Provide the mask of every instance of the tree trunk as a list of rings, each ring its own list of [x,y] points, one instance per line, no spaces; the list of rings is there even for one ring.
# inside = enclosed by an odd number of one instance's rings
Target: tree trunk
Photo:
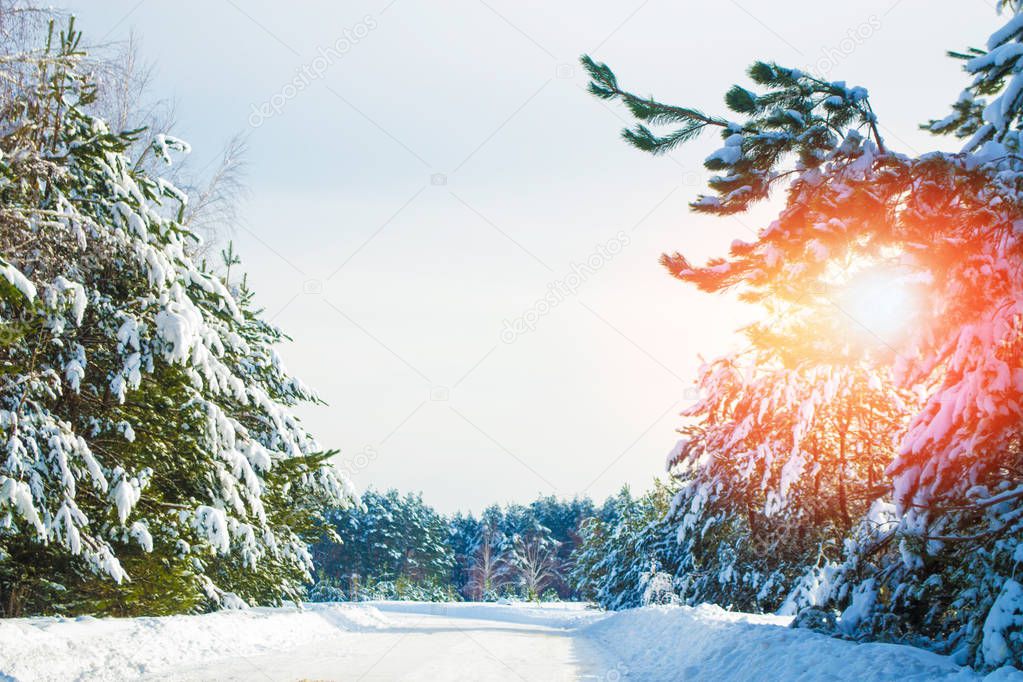
[[[840,436],[839,465],[839,487],[838,492],[840,509],[842,518],[843,530],[848,533],[852,525],[851,517],[848,509],[846,485],[846,458],[848,419],[842,425]]]

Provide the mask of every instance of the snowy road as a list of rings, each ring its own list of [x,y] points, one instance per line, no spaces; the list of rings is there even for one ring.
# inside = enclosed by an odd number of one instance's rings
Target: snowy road
[[[528,681],[615,680],[622,676],[615,672],[621,665],[605,660],[599,649],[576,629],[558,626],[567,622],[518,622],[520,614],[498,608],[465,608],[415,604],[385,604],[380,607],[392,622],[386,630],[375,632],[339,632],[337,637],[281,653],[231,658],[207,665],[179,667],[173,674],[149,678],[168,681],[231,680],[241,681],[350,680],[524,680]]]

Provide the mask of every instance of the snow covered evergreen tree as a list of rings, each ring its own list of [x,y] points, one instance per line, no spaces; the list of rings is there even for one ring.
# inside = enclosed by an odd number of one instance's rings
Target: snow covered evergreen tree
[[[643,596],[651,577],[660,573],[675,574],[678,553],[674,541],[674,530],[667,518],[669,504],[673,496],[670,487],[657,480],[652,490],[635,499],[627,487],[608,501],[602,514],[588,518],[581,527],[581,540],[572,557],[570,578],[575,589],[582,598],[589,599],[608,609],[633,608],[644,604]]]
[[[51,30],[45,48],[3,60],[4,82],[13,86],[0,111],[0,424],[4,448],[0,463],[0,607],[6,615],[33,612],[169,613],[224,605],[297,599],[313,565],[306,544],[320,534],[322,505],[348,505],[355,497],[349,485],[326,462],[332,453],[323,451],[288,408],[316,398],[300,381],[288,375],[273,347],[282,334],[259,317],[247,288],[194,263],[187,253],[194,236],[178,222],[188,198],[171,183],[138,170],[124,154],[134,136],[112,133],[104,122],[86,112],[96,93],[81,65],[84,55],[72,20],[64,31]],[[180,139],[157,137],[152,151],[166,162],[189,149]]]
[[[856,522],[890,490],[883,473],[892,458],[907,398],[862,365],[822,365],[812,358],[789,366],[781,365],[776,354],[764,351],[746,356],[722,358],[702,368],[700,382],[703,398],[682,414],[692,420],[680,430],[683,438],[669,457],[670,472],[683,483],[669,513],[677,524],[679,584],[682,598],[694,604],[708,601],[747,611],[775,611],[783,604],[794,582],[809,570],[841,561],[845,539]]]
[[[471,514],[459,512],[450,518],[449,523],[448,541],[453,553],[453,563],[450,580],[455,589],[468,598],[473,598],[468,592],[467,587],[471,581],[471,566],[473,562],[482,528],[481,522]]]
[[[362,496],[360,507],[332,510],[329,514],[333,527],[333,534],[315,545],[313,549],[321,577],[347,587],[351,598],[356,599],[355,590],[372,591],[375,585],[385,582],[387,586],[375,589],[379,596],[384,589],[386,598],[418,598],[419,588],[445,590],[449,585],[455,554],[449,544],[449,521],[424,502],[419,494],[400,495],[395,489],[382,492],[368,490]]]
[[[697,198],[694,210],[721,215],[740,212],[784,188],[786,205],[776,221],[760,230],[754,243],[734,242],[729,256],[698,268],[678,253],[663,259],[672,274],[709,292],[737,288],[745,300],[764,305],[768,321],[750,328],[752,372],[734,377],[730,358],[711,363],[700,379],[708,393],[693,410],[671,463],[684,482],[675,506],[690,577],[699,582],[702,570],[741,566],[740,574],[718,573],[725,586],[712,596],[724,605],[771,607],[788,590],[790,606],[837,608],[843,612],[837,627],[845,636],[907,640],[955,653],[960,661],[986,667],[1023,662],[1023,588],[1014,576],[1023,557],[1023,469],[1020,425],[1023,421],[1023,268],[1020,132],[1023,121],[1023,17],[1017,0],[1002,3],[1012,17],[982,48],[957,55],[974,78],[947,118],[928,124],[931,131],[965,138],[961,152],[910,156],[894,150],[882,137],[867,91],[770,63],[756,63],[748,72],[756,87],[729,89],[725,102],[738,121],[662,103],[623,91],[609,68],[584,57],[596,96],[623,101],[641,123],[623,134],[636,147],[663,153],[711,128],[720,132],[724,146],[706,159],[713,195]],[[744,546],[781,517],[779,544]],[[648,126],[672,126],[662,134]]]

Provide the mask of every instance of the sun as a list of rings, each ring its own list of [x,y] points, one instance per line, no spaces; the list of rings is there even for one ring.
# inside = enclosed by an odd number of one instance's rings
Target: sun
[[[843,327],[850,335],[852,340],[874,340],[893,346],[905,341],[916,327],[921,316],[923,305],[920,277],[912,270],[904,266],[876,262],[859,267],[829,288],[829,301],[839,312]]]

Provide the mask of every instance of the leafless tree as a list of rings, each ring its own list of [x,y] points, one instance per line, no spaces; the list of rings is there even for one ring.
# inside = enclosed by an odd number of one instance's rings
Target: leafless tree
[[[96,87],[96,97],[89,109],[105,120],[114,132],[125,133],[136,131],[128,153],[138,168],[168,180],[190,197],[180,217],[182,223],[203,239],[193,255],[204,256],[232,235],[240,224],[240,203],[245,197],[244,179],[246,146],[245,136],[240,134],[231,138],[217,156],[200,168],[188,157],[177,159],[170,168],[150,150],[158,135],[174,135],[176,125],[175,104],[172,100],[154,96],[154,67],[142,58],[139,39],[134,33],[126,41],[112,44],[90,44],[84,48],[88,55],[78,66],[88,70],[90,83]],[[70,18],[59,11],[25,0],[0,0],[0,108],[8,105],[21,90],[22,70],[37,68],[43,55],[51,20],[57,33]]]
[[[525,536],[516,536],[513,540],[508,559],[508,569],[511,576],[520,587],[527,598],[538,599],[546,588],[551,587],[562,579],[563,568],[558,555],[559,543],[544,535],[537,533],[531,533]]]
[[[27,70],[37,69],[44,44],[46,27],[51,14],[45,10],[14,0],[0,0],[0,68],[0,107],[6,108],[13,102],[17,94],[23,91],[23,80]]]
[[[480,601],[486,598],[488,594],[495,593],[507,582],[504,565],[505,559],[496,540],[494,531],[486,527],[482,534],[480,543],[473,557],[473,562],[469,572],[469,578],[465,588],[465,596],[471,600]]]
[[[228,140],[218,157],[197,170],[191,156],[178,159],[170,167],[151,150],[158,136],[175,135],[177,122],[175,101],[154,96],[154,67],[141,57],[140,43],[134,32],[126,42],[111,46],[95,46],[104,57],[96,64],[94,77],[99,90],[95,110],[118,131],[140,131],[129,153],[138,168],[171,181],[190,197],[180,220],[204,241],[194,248],[200,257],[208,254],[221,242],[232,235],[240,223],[239,204],[245,198],[246,138],[240,133]]]

